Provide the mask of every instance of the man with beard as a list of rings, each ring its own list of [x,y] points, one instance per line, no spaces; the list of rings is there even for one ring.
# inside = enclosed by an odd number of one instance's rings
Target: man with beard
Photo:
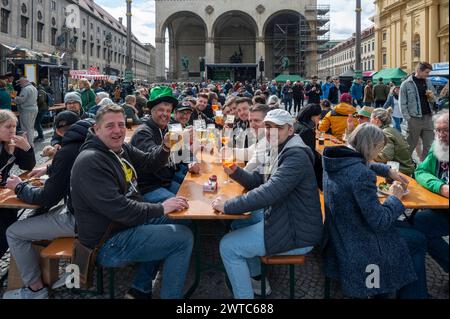
[[[449,171],[448,167],[449,159],[449,111],[445,110],[437,114],[434,122],[435,140],[425,160],[418,167],[415,172],[415,177],[418,183],[427,189],[448,198],[449,196]],[[449,218],[447,210],[421,210],[414,218],[414,228],[424,233],[427,238],[428,244],[428,252],[442,268],[445,272],[449,272],[449,245],[443,238],[449,235]]]
[[[156,87],[152,89],[150,99],[147,104],[148,108],[150,109],[151,115],[149,119],[137,129],[132,138],[130,144],[142,151],[151,153],[156,155],[166,152],[170,152],[170,143],[168,138],[163,137],[168,134],[168,126],[173,108],[178,105],[178,100],[173,96],[171,87]],[[177,172],[177,168],[173,160],[169,159],[168,163],[158,170],[151,172],[144,172],[138,176],[138,182],[144,201],[154,203],[162,202],[169,198],[175,197],[183,179],[184,175],[182,171]]]
[[[214,120],[210,118],[204,113],[208,105],[208,98],[209,98],[208,94],[204,93],[200,93],[197,97],[196,104],[193,111],[190,119],[188,123],[189,125],[193,125],[194,120],[203,120],[208,124],[213,124]]]

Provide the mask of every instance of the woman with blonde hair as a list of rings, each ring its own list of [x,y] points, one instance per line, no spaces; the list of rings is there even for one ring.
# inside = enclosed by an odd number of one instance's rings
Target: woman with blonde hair
[[[409,152],[409,147],[405,139],[399,131],[391,126],[392,119],[391,115],[393,111],[390,107],[387,109],[379,108],[375,109],[372,113],[370,122],[382,129],[385,139],[385,146],[374,160],[377,162],[387,163],[389,161],[394,161],[400,163],[400,172],[406,175],[411,176],[415,169],[413,161]]]
[[[20,135],[16,135],[17,117],[10,110],[0,110],[0,186],[5,186],[7,183],[11,168],[16,164],[23,170],[32,170],[36,163],[34,151],[30,145],[26,137]],[[17,220],[17,209],[0,208],[0,259],[8,248],[8,246],[5,234],[7,228]]]
[[[95,92],[91,89],[91,85],[89,81],[86,79],[80,79],[78,83],[79,85],[79,92],[81,96],[82,102],[82,107],[85,112],[89,112],[87,111],[92,107],[96,105],[95,101],[96,97]]]

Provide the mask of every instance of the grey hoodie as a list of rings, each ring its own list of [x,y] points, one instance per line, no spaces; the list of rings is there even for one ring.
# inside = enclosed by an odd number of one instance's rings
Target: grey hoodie
[[[38,110],[37,102],[38,92],[36,88],[30,83],[29,84],[22,88],[22,89],[19,96],[17,96],[15,100],[17,103],[19,113],[22,112],[37,112]]]
[[[318,189],[313,167],[314,156],[309,147],[305,145],[298,135],[294,135],[279,151],[278,156],[273,156],[265,171],[270,172],[268,178],[256,171],[251,173],[239,168],[231,177],[242,185],[248,190],[247,194],[225,201],[225,214],[235,214],[264,209],[264,238],[267,255],[273,255],[289,251],[293,249],[313,246],[320,241],[322,234],[322,226],[321,207]]]

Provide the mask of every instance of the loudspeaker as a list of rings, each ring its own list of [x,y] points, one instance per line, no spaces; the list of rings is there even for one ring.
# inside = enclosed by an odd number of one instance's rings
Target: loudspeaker
[[[265,62],[262,60],[260,60],[259,63],[259,70],[260,72],[264,72],[264,66]]]

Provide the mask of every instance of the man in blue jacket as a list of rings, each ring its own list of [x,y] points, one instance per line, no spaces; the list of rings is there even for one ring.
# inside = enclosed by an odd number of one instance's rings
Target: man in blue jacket
[[[353,105],[354,107],[360,106],[361,108],[363,101],[363,91],[362,78],[358,77],[353,83],[350,89],[351,97],[352,95]]]

